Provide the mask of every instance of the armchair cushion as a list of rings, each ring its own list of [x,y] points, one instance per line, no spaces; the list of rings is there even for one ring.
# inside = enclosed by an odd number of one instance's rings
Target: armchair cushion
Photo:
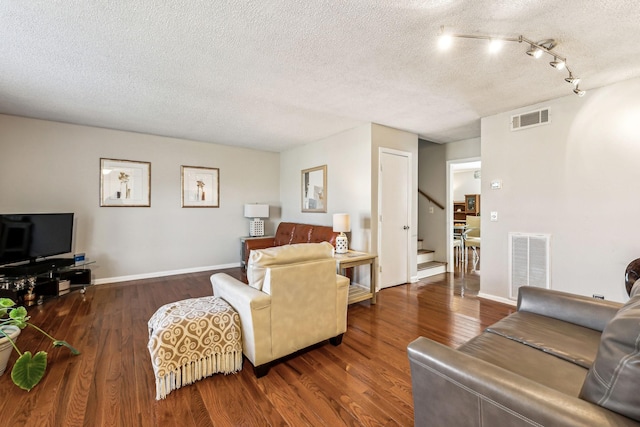
[[[259,290],[263,290],[265,275],[268,267],[302,262],[307,261],[333,258],[334,247],[328,242],[320,243],[304,243],[272,247],[260,250],[251,251],[247,268],[247,279],[251,287]]]
[[[632,297],[618,312],[604,329],[595,362],[588,373],[579,396],[584,399],[631,418],[640,422],[640,395],[638,391],[638,380],[640,373],[640,293],[631,291]],[[640,287],[637,283],[633,289]]]

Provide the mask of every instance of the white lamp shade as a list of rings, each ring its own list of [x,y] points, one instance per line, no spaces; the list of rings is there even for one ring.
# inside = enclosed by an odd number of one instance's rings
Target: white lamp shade
[[[333,232],[350,232],[350,218],[349,214],[343,213],[333,214]]]
[[[244,204],[244,216],[248,218],[269,218],[269,204]]]

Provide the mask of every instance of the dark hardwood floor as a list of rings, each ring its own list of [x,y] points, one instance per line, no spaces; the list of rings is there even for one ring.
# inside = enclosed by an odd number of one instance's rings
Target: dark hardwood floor
[[[365,302],[348,306],[348,329],[340,346],[335,347],[327,343],[311,348],[273,366],[266,377],[256,379],[248,360],[240,373],[228,375],[215,375],[170,393],[165,400],[156,401],[154,378],[147,346],[148,337],[147,322],[156,309],[166,303],[182,299],[212,295],[208,272],[90,287],[85,294],[75,292],[31,309],[32,320],[60,339],[65,339],[82,351],[80,356],[73,357],[64,349],[54,349],[32,330],[26,329],[18,339],[23,350],[47,349],[49,356],[49,368],[44,380],[30,392],[21,391],[11,382],[8,370],[0,379],[0,415],[13,426],[284,426],[413,426],[413,405],[406,345],[419,336],[425,336],[450,346],[456,346],[476,335],[485,327],[514,311],[514,307],[476,297],[479,285],[478,276],[472,272],[439,275],[414,283],[381,290],[376,306]],[[241,275],[240,269],[223,270],[237,277]],[[10,368],[16,358],[15,351],[10,360]]]

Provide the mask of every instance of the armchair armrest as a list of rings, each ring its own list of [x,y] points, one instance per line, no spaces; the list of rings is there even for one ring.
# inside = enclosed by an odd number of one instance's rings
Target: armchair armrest
[[[230,304],[239,314],[242,330],[243,352],[255,367],[263,363],[256,361],[256,354],[271,354],[271,299],[269,295],[247,285],[224,273],[216,273],[210,278],[215,296],[222,298]]]
[[[415,425],[473,426],[478,425],[550,425],[564,427],[595,425],[638,426],[637,422],[596,405],[557,391],[499,367],[426,338],[421,337],[408,345],[408,355],[411,367],[415,417]]]
[[[517,307],[518,311],[525,311],[561,320],[599,331],[603,331],[606,325],[618,311],[622,304],[610,301],[601,300],[579,295],[541,288],[524,286],[519,288],[518,301]]]

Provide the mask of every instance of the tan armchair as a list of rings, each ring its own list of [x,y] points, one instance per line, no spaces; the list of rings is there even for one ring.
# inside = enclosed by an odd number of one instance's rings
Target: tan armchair
[[[256,376],[261,377],[268,373],[271,362],[327,339],[334,345],[339,345],[347,326],[348,278],[336,274],[336,264],[333,254],[334,248],[329,242],[318,243],[296,244],[251,251],[247,267],[248,286],[223,272],[211,276],[214,295],[223,298],[239,313],[242,329],[243,353],[253,365]]]

